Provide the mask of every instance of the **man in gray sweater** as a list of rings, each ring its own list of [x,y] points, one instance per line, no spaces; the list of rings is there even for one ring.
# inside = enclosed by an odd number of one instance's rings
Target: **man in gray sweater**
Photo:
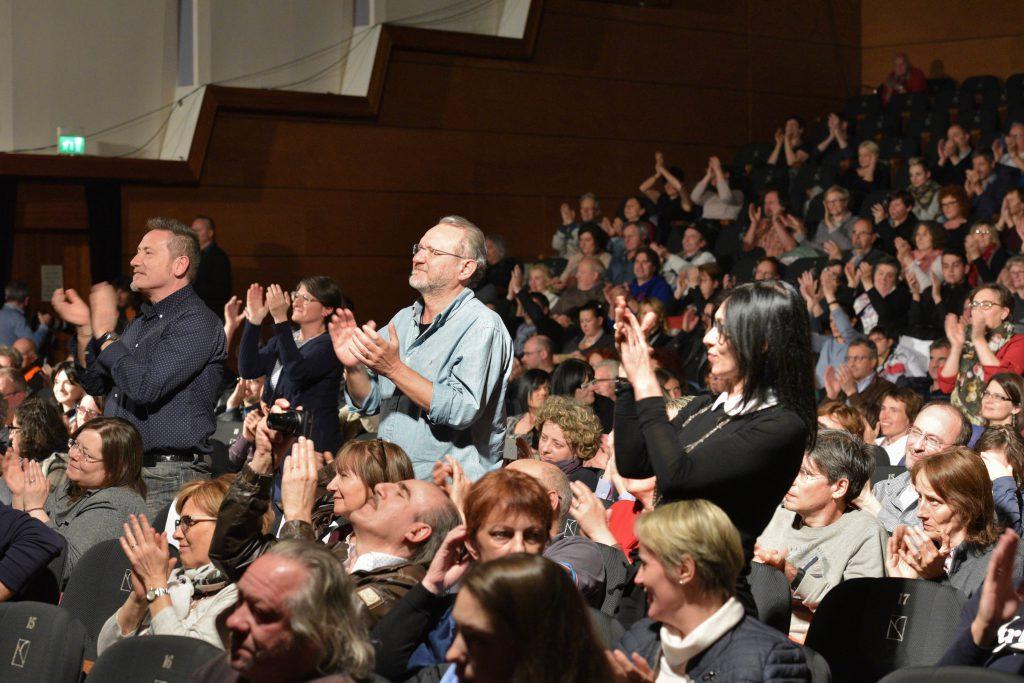
[[[875,462],[863,444],[844,431],[824,430],[819,433],[815,448],[805,455],[799,473],[755,547],[755,560],[774,566],[784,572],[791,588],[793,608],[789,635],[802,642],[814,610],[828,591],[841,582],[850,578],[884,576],[887,535],[884,528],[873,515],[853,508],[850,504],[870,478]]]

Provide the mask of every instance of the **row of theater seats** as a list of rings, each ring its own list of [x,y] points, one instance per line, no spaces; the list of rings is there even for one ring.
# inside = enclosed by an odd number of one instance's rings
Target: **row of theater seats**
[[[90,681],[137,680],[186,681],[191,672],[217,655],[217,649],[199,640],[167,636],[131,638],[116,644],[96,659],[96,639],[104,622],[123,603],[131,589],[128,563],[116,539],[99,544],[85,553],[76,566],[59,607],[37,601],[0,604],[0,681],[78,681],[84,665]],[[956,630],[965,597],[955,589],[928,581],[895,579],[855,579],[842,584],[829,593],[817,611],[807,638],[807,651],[815,683],[869,681],[918,681],[916,667],[934,664],[948,646]],[[788,631],[791,607],[789,585],[779,570],[756,562],[751,567],[750,584],[762,621],[784,632]],[[1003,680],[1000,674],[975,669],[971,676],[978,681]]]
[[[951,78],[929,79],[929,93],[894,94],[887,107],[876,93],[848,98],[842,112],[849,124],[850,153],[844,158],[811,158],[794,175],[784,166],[768,166],[767,161],[775,146],[770,142],[753,142],[743,146],[737,153],[730,166],[735,181],[749,196],[761,194],[769,187],[782,190],[790,199],[794,211],[802,213],[807,190],[814,187],[827,188],[856,160],[856,146],[862,140],[872,140],[879,144],[880,161],[890,167],[891,189],[905,189],[909,184],[906,160],[921,155],[931,167],[937,163],[937,146],[952,123],[958,123],[971,134],[975,148],[989,149],[996,138],[1006,132],[1013,122],[1024,122],[1024,74],[1015,74],[1002,83],[994,76],[976,76],[965,79],[959,88]],[[804,137],[814,146],[828,136],[828,113],[824,113],[809,125]]]

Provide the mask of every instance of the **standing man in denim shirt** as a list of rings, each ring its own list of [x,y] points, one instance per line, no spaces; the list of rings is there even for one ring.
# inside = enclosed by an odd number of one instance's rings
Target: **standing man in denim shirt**
[[[434,463],[451,453],[461,464],[467,476],[473,480],[500,466],[505,429],[505,393],[512,365],[512,341],[499,316],[475,298],[468,285],[485,265],[485,237],[476,225],[459,216],[445,216],[413,246],[412,270],[408,283],[422,295],[418,301],[397,313],[386,329],[378,333],[373,320],[359,327],[349,309],[337,312],[329,328],[335,350],[345,369],[347,404],[362,415],[380,414],[379,438],[396,443],[410,456],[417,478],[429,479]]]

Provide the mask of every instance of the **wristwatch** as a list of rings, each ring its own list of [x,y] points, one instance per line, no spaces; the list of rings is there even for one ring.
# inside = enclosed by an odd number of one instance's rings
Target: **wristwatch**
[[[146,595],[147,602],[152,603],[157,599],[165,595],[169,592],[167,587],[161,587],[157,588],[151,588],[147,590]]]
[[[113,331],[110,331],[101,336],[97,341],[98,345],[101,347],[108,342],[114,342],[120,340],[120,335]]]

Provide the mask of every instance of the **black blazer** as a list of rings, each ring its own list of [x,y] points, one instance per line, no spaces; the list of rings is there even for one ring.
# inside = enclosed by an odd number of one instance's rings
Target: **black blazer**
[[[325,333],[308,341],[300,348],[295,344],[291,323],[286,321],[274,325],[274,335],[263,347],[259,347],[260,328],[245,321],[238,353],[239,375],[250,380],[266,375],[262,399],[269,405],[277,398],[286,398],[293,408],[300,405],[314,417],[311,435],[317,451],[335,451],[341,446],[341,436],[338,415],[340,390],[343,368],[334,352],[329,335]],[[271,386],[271,377],[275,364],[280,359],[283,367],[277,385]]]

